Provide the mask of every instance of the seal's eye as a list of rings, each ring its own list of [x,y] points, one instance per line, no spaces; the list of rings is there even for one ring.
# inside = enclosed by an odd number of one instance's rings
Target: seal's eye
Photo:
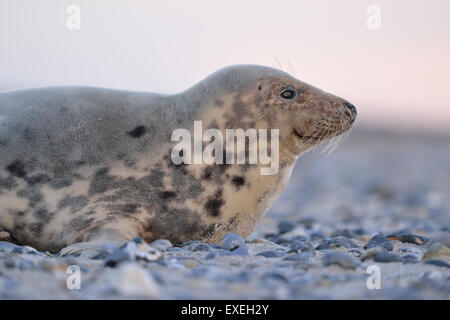
[[[284,99],[293,99],[295,96],[295,92],[291,89],[285,89],[281,92],[280,96]]]

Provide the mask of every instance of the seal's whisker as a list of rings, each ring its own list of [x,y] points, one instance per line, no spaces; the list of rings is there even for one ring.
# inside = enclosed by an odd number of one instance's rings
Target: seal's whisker
[[[279,60],[271,50],[269,48],[269,52],[270,52],[272,56],[275,60],[277,62],[278,66],[280,69],[280,70],[284,71],[284,69],[281,64]]]
[[[318,149],[318,153],[321,154],[325,153],[328,148],[328,144],[321,143],[319,146],[323,147]],[[333,132],[335,131],[330,129],[332,128],[328,127],[325,131],[326,135],[325,134],[319,139],[323,140],[321,139],[325,140],[322,142],[325,142],[326,138]]]
[[[288,60],[288,65],[289,73],[291,73],[295,78],[296,76],[296,74],[294,69],[291,63],[291,59],[290,58],[286,59]]]
[[[334,137],[332,137],[324,147],[322,151],[319,153],[326,153],[326,157],[327,156],[332,153],[335,149],[340,140],[340,137],[338,136]],[[339,132],[340,125],[339,123],[335,123],[329,128],[327,138],[332,136],[335,132]]]
[[[330,149],[327,154],[327,156],[334,152],[347,138],[348,140],[349,132],[348,130],[347,132],[336,137],[332,139],[332,145]],[[343,123],[339,123],[337,130],[340,132],[343,129],[344,125]]]

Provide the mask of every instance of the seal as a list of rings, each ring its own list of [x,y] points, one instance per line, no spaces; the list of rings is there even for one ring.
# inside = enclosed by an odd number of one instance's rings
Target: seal
[[[236,65],[219,70],[184,92],[168,95],[87,87],[52,87],[1,92],[0,98],[0,230],[9,234],[12,241],[52,252],[56,252],[69,245],[99,241],[127,241],[139,236],[147,241],[165,237],[175,244],[195,239],[218,243],[226,232],[236,233],[247,237],[286,185],[297,158],[306,151],[349,130],[356,118],[356,108],[345,100],[302,82],[280,70],[256,65]],[[180,127],[193,131],[195,121],[202,121],[205,128],[216,128],[225,134],[226,129],[273,128],[279,129],[279,171],[272,175],[260,175],[261,164],[174,164],[170,156],[174,143],[171,139],[172,132]]]

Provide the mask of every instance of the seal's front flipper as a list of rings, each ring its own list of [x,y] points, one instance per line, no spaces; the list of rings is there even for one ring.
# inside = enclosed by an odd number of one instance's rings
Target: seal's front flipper
[[[110,240],[106,240],[100,239],[102,240],[96,240],[85,242],[81,242],[70,245],[60,250],[60,251],[57,255],[62,257],[70,255],[81,256],[81,257],[92,258],[98,255],[104,251],[110,251],[110,252],[119,247],[124,243],[121,241]]]
[[[0,241],[3,241],[12,242],[12,238],[10,233],[7,231],[1,228],[0,229]]]

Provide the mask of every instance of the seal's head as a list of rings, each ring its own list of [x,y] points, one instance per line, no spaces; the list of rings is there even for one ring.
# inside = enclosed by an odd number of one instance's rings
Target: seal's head
[[[240,111],[239,121],[252,114],[251,119],[265,119],[269,128],[278,128],[280,132],[280,145],[287,149],[289,153],[296,156],[308,149],[329,139],[343,134],[351,128],[356,118],[357,112],[355,107],[346,100],[323,91],[299,80],[282,71],[267,67],[252,65],[237,65],[219,70],[209,80],[214,77],[219,81],[208,81],[208,89],[212,91],[215,84],[223,90],[224,84],[228,84],[228,92],[235,94],[235,111]],[[246,110],[240,110],[243,104]]]
[[[283,125],[280,129],[280,142],[284,139],[287,145],[291,146],[291,152],[298,153],[323,142],[331,138],[341,135],[349,130],[352,126],[356,119],[357,112],[355,106],[343,99],[323,91],[299,80],[283,72],[278,72],[262,80],[257,88],[261,93],[266,101],[266,108],[278,116],[278,123],[282,120]]]

